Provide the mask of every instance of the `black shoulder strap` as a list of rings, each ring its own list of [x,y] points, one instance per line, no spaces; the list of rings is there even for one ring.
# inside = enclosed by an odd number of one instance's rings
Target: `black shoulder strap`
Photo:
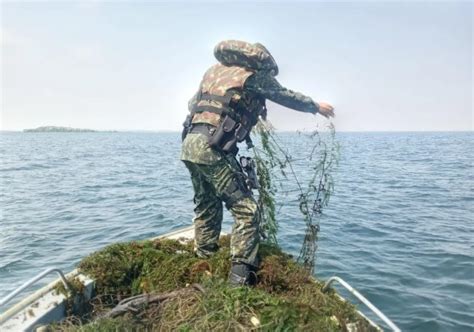
[[[234,94],[234,92],[230,90],[229,89],[224,96],[214,95],[215,94],[203,93],[201,92],[200,96],[200,100],[204,100],[215,101],[222,103],[224,107],[226,107],[230,106],[230,102]]]
[[[215,113],[221,115],[228,115],[232,118],[236,120],[240,117],[238,115],[230,106],[230,105],[234,92],[231,90],[227,91],[225,95],[221,96],[207,93],[202,93],[201,89],[197,99],[197,102],[193,110],[194,113],[198,113],[207,112]],[[202,106],[198,106],[199,102],[204,100],[207,101],[215,101],[221,103],[222,107],[213,106],[209,105]]]

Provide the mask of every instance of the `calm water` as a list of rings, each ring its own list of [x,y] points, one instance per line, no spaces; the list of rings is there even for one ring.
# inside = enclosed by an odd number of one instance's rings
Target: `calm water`
[[[474,178],[473,169],[474,133],[344,133],[337,136],[342,145],[340,166],[336,175],[336,192],[322,222],[317,264],[317,275],[323,279],[335,274],[344,278],[364,294],[403,329],[413,331],[472,331],[474,327]],[[187,172],[179,160],[180,139],[178,134],[120,133],[70,133],[66,134],[2,133],[0,149],[0,297],[50,265],[70,271],[83,256],[112,242],[147,238],[191,224],[192,215],[192,191]],[[280,242],[288,250],[297,254],[304,230],[295,200],[290,197],[280,197],[286,203],[280,214]],[[297,134],[281,134],[282,139],[295,157],[304,157],[308,151]],[[302,178],[308,175],[309,162],[301,161],[295,166]],[[225,224],[231,226],[231,220],[227,213]]]

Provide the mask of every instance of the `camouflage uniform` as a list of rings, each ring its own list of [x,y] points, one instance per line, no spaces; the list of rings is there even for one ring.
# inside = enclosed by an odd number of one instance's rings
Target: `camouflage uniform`
[[[208,145],[209,138],[203,134],[190,132],[183,141],[181,158],[190,172],[194,190],[195,216],[194,220],[195,230],[195,250],[200,257],[207,257],[217,250],[217,242],[221,229],[223,210],[222,202],[224,202],[234,218],[231,241],[231,253],[233,262],[243,263],[258,267],[257,257],[259,240],[259,215],[258,206],[246,184],[241,168],[233,153],[225,153]],[[191,111],[197,106],[211,106],[216,101],[207,101],[199,100],[199,96],[202,90],[222,95],[233,85],[240,86],[234,108],[250,110],[261,107],[258,101],[268,99],[287,107],[303,112],[316,113],[319,106],[310,98],[282,87],[272,75],[269,70],[252,70],[237,66],[225,66],[218,64],[210,68],[204,78],[199,91],[189,102],[189,107]],[[205,124],[211,127],[218,126],[221,120],[221,115],[211,112],[202,112],[193,116],[192,121],[193,125],[200,124]],[[255,120],[261,114],[254,110]]]

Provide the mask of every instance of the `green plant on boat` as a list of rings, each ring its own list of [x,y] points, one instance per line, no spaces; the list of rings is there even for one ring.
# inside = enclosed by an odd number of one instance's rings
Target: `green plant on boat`
[[[308,272],[289,255],[285,254],[276,245],[262,244],[260,252],[262,262],[256,287],[230,287],[226,281],[230,267],[229,236],[220,238],[220,250],[209,259],[197,258],[193,252],[192,243],[183,243],[173,240],[160,240],[114,244],[87,257],[79,264],[80,271],[96,280],[96,296],[91,300],[92,312],[81,317],[70,317],[64,322],[50,326],[51,330],[60,331],[176,331],[221,331],[262,330],[281,331],[296,330],[343,331],[352,326],[357,326],[359,331],[371,331],[371,326],[357,314],[353,305],[342,300],[333,292],[323,293],[321,283],[314,280]],[[125,298],[143,293],[154,294],[164,294],[183,289],[187,291],[178,296],[171,296],[161,302],[144,304],[114,318],[106,318],[106,314]],[[191,290],[193,284],[201,285],[204,292]]]
[[[73,277],[71,278],[67,278],[66,280],[68,288],[67,289],[62,281],[57,282],[54,287],[54,291],[58,294],[63,294],[66,298],[66,314],[71,315],[74,313],[81,313],[88,308],[84,295],[85,290],[85,286],[83,282],[77,277]]]

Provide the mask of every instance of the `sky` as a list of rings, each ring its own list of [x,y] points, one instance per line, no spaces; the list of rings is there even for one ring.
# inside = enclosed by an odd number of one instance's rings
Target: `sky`
[[[470,2],[252,2],[143,2],[60,1],[36,2],[2,1],[1,6],[1,106],[0,130],[15,130],[50,125],[107,130],[179,130],[187,112],[187,102],[197,89],[202,76],[208,67],[214,64],[213,47],[223,39],[235,39],[262,43],[270,50],[279,65],[280,73],[277,78],[286,87],[303,93],[318,101],[326,101],[334,104],[336,116],[334,122],[338,131],[450,131],[473,130],[473,19],[474,5]],[[293,111],[268,101],[269,118],[278,130],[309,129],[321,117]]]

